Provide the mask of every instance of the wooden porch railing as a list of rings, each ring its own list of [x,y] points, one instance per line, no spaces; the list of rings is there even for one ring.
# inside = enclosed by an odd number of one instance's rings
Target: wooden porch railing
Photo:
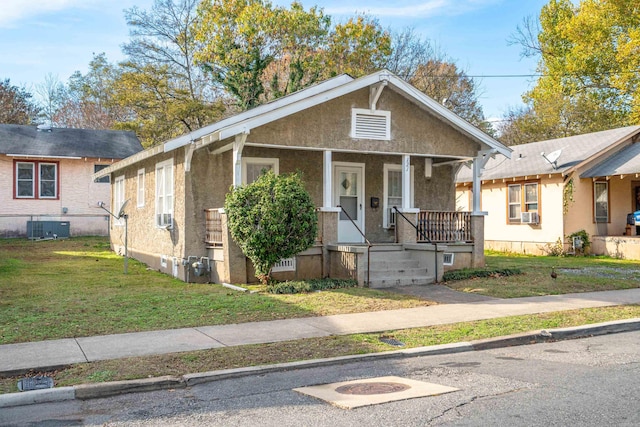
[[[471,226],[471,212],[431,211],[419,211],[417,222],[418,227],[417,242],[451,242],[473,242]]]
[[[205,242],[207,245],[214,246],[218,247],[223,245],[223,238],[222,219],[221,214],[219,209],[216,208],[212,209],[205,209],[206,219],[206,233]]]

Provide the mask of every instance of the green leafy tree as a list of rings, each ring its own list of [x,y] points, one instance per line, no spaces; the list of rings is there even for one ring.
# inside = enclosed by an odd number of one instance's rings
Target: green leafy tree
[[[148,146],[202,127],[214,121],[222,115],[224,107],[220,93],[210,83],[202,69],[195,64],[194,56],[196,41],[193,32],[198,0],[155,0],[150,10],[143,10],[137,7],[125,10],[125,17],[130,28],[130,41],[122,47],[128,59],[119,65],[120,73],[114,83],[115,101],[119,106],[128,108],[130,113],[118,123],[118,127],[136,131],[144,145]]]
[[[32,95],[26,89],[17,87],[11,84],[10,79],[0,80],[0,123],[7,124],[21,124],[25,125],[30,124],[34,121],[40,109],[31,101]]]
[[[306,11],[299,2],[293,2],[290,8],[272,6],[271,2],[264,0],[203,0],[200,4],[194,33],[199,44],[196,60],[208,70],[214,82],[225,88],[237,101],[238,107],[244,110],[303,88],[320,80],[344,73],[357,77],[382,68],[390,51],[390,35],[374,20],[362,15],[351,19],[345,23],[332,26],[330,17],[315,6]]]
[[[541,75],[535,87],[523,96],[537,122],[542,134],[552,134],[557,137],[606,129],[640,122],[640,9],[635,0],[582,0],[578,2],[567,0],[552,0],[542,8],[538,22],[528,18],[518,30],[512,40],[523,47],[523,56],[539,56],[538,71]]]
[[[251,184],[235,188],[227,195],[225,202],[225,210],[227,214],[230,233],[243,252],[253,263],[258,279],[265,284],[270,284],[272,266],[284,258],[288,258],[311,247],[315,241],[317,233],[317,214],[310,196],[306,190],[299,174],[276,175],[271,171],[267,171]]]

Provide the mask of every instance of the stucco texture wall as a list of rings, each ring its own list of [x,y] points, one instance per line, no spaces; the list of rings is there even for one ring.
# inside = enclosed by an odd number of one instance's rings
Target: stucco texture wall
[[[368,108],[369,94],[368,88],[308,109],[291,116],[252,130],[247,140],[258,143],[285,146],[293,146],[314,148],[321,147],[334,150],[358,150],[383,153],[390,152],[425,155],[462,156],[474,156],[479,148],[477,144],[464,135],[396,93],[389,89],[384,89],[377,105],[378,110],[391,111],[391,141],[365,140],[355,140],[350,137],[351,129],[351,108]]]

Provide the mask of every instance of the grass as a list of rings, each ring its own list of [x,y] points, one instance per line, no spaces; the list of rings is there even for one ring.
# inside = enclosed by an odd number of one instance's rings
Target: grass
[[[257,286],[251,288],[257,293],[242,293],[230,290],[219,285],[201,284],[187,284],[155,271],[148,270],[144,264],[130,259],[127,276],[123,274],[123,259],[109,250],[106,238],[93,237],[63,240],[31,241],[19,239],[0,239],[0,344],[194,326],[211,325],[405,308],[433,304],[414,297],[360,288],[343,289],[292,295],[274,295]]]
[[[487,269],[520,269],[522,274],[509,276],[497,275],[489,277],[446,282],[446,285],[453,289],[465,292],[471,292],[501,298],[509,298],[561,294],[635,288],[640,287],[640,266],[637,261],[615,259],[606,257],[565,257],[533,256],[492,252],[487,252],[486,257]],[[559,275],[556,279],[552,279],[550,274],[553,267]]]
[[[134,379],[172,375],[177,376],[189,373],[296,361],[303,360],[389,351],[397,348],[379,341],[380,336],[390,337],[403,342],[407,348],[487,338],[534,330],[582,325],[620,319],[640,317],[640,305],[584,309],[541,314],[517,316],[480,321],[385,332],[381,334],[361,334],[298,340],[280,343],[221,348],[208,350],[78,364],[53,372],[31,372],[30,375],[45,374],[54,378],[56,386],[68,386],[86,383]],[[0,394],[17,392],[16,383],[20,377],[0,378]]]

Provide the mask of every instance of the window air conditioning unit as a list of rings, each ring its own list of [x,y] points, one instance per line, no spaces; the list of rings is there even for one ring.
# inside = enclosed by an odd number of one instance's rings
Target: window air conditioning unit
[[[538,224],[539,222],[539,218],[538,213],[534,212],[522,212],[521,215],[521,222],[524,224]]]

